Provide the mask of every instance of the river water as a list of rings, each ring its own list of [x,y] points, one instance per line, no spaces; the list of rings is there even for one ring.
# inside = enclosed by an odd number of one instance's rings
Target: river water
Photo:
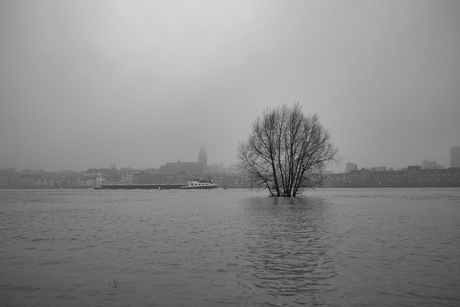
[[[381,189],[358,189],[322,189],[311,191],[296,199],[268,198],[266,193],[243,190],[212,190],[208,191],[154,190],[0,190],[0,306],[358,306],[460,306],[460,188],[419,188]]]

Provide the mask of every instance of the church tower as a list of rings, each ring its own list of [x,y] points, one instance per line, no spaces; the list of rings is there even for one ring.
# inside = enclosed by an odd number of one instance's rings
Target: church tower
[[[200,162],[203,166],[207,166],[207,156],[204,146],[201,146],[201,148],[199,154],[199,164]]]

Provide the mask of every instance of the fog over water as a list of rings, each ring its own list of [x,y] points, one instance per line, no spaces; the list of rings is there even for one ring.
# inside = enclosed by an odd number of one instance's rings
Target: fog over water
[[[353,161],[360,167],[384,166],[398,168],[430,159],[445,166],[449,166],[449,147],[460,145],[460,35],[460,1],[119,1],[0,1],[0,167],[28,168],[55,171],[65,169],[84,170],[90,167],[107,167],[116,161],[118,167],[158,167],[168,161],[196,161],[200,145],[206,146],[209,163],[235,164],[237,143],[247,138],[253,121],[267,108],[299,101],[305,113],[318,113],[345,161]]]

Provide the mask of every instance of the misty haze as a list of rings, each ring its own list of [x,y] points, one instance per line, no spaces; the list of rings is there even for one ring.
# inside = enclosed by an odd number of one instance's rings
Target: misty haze
[[[418,306],[460,306],[460,242],[460,2],[418,0],[396,1],[332,1],[112,0],[0,1],[0,277],[0,306]],[[266,112],[284,106],[297,106],[320,130],[280,129],[289,121],[279,120],[272,127],[255,124]],[[322,153],[308,140],[318,134],[316,145],[326,144]]]
[[[406,1],[402,3],[375,2],[267,1],[111,1],[3,1],[0,5],[0,168],[84,171],[91,167],[107,168],[115,162],[119,166],[140,169],[157,168],[168,162],[196,160],[196,153],[203,144],[207,148],[209,164],[235,164],[237,144],[247,138],[252,123],[265,109],[299,101],[306,114],[318,114],[345,162],[355,162],[361,167],[387,166],[396,169],[430,160],[447,167],[449,163],[449,147],[460,146],[460,102],[460,38],[458,34],[460,6],[456,1]],[[333,172],[346,170],[343,164]]]

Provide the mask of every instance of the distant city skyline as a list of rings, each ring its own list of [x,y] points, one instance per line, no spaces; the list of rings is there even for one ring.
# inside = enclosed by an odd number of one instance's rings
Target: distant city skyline
[[[352,170],[358,170],[364,168],[380,168],[393,169],[395,170],[407,168],[409,166],[419,165],[423,168],[432,168],[436,166],[445,168],[452,167],[460,167],[460,146],[452,146],[450,149],[450,163],[441,164],[431,159],[427,159],[419,162],[415,161],[411,164],[396,167],[392,166],[375,164],[373,165],[362,165],[353,161],[342,161],[340,167],[329,167],[327,170],[337,173],[346,173]],[[167,161],[161,165],[142,167],[135,167],[131,165],[118,165],[116,161],[105,165],[91,165],[82,169],[77,169],[65,168],[58,170],[49,170],[41,168],[34,169],[30,168],[19,169],[12,166],[0,168],[3,169],[14,168],[18,171],[21,171],[29,169],[36,171],[41,169],[45,171],[60,171],[64,170],[81,171],[85,171],[92,168],[109,168],[113,165],[117,165],[119,169],[125,168],[138,169],[142,170],[147,169],[159,169],[166,166],[171,167],[172,164],[181,163],[185,164],[187,163],[196,164],[200,163],[208,166],[217,165],[220,167],[228,168],[236,164],[236,162],[227,165],[222,163],[207,163],[208,155],[205,146],[201,145],[198,151],[194,152],[196,157],[188,160],[179,158],[176,160]]]

